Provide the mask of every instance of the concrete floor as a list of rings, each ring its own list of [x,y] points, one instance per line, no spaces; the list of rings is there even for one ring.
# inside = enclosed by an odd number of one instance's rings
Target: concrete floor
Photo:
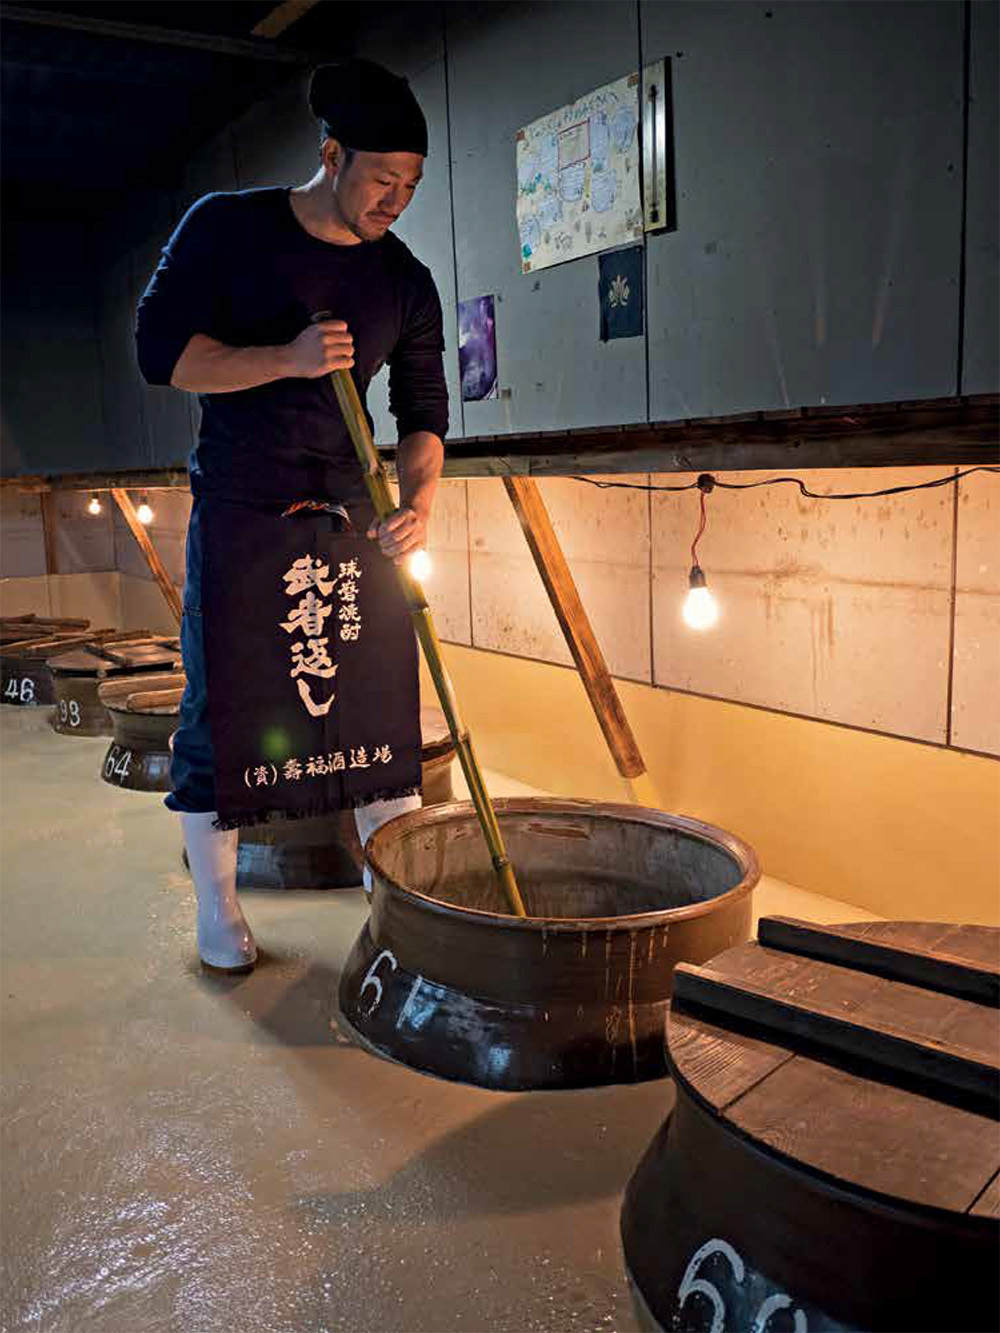
[[[253,1328],[263,1333],[447,1333],[613,1333],[637,1329],[624,1282],[617,1216],[624,1184],[669,1107],[667,1082],[580,1092],[505,1096],[436,1080],[377,1059],[353,1046],[338,1028],[335,998],[340,967],[367,914],[361,892],[244,894],[244,904],[262,952],[261,965],[247,978],[225,979],[204,974],[196,961],[192,889],[180,865],[179,828],[156,795],[120,791],[98,780],[105,740],[59,737],[47,726],[47,710],[0,708],[0,871],[2,875],[2,1329],[56,1333],[216,1333]],[[769,881],[758,895],[760,908],[828,920],[858,919],[869,914]],[[493,774],[496,795],[526,790]]]

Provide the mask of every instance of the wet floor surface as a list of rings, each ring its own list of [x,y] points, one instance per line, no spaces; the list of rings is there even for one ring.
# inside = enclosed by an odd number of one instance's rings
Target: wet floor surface
[[[336,994],[340,969],[368,911],[360,891],[245,893],[242,899],[263,957],[254,973],[239,979],[212,978],[197,966],[192,889],[180,863],[180,829],[157,795],[122,791],[98,780],[106,740],[56,736],[42,711],[0,707],[2,930],[2,1158],[3,1330],[81,1333],[208,1333],[255,1328],[263,1333],[451,1333],[635,1331],[617,1236],[622,1188],[669,1106],[668,1083],[551,1094],[497,1094],[431,1079],[362,1052],[337,1027]]]
[[[337,1024],[336,996],[340,970],[368,912],[360,891],[243,893],[262,961],[249,977],[227,979],[202,972],[196,958],[192,888],[180,864],[180,828],[158,795],[123,791],[98,780],[107,740],[57,736],[46,723],[49,710],[0,707],[0,969],[2,1333],[219,1333],[252,1329],[265,1333],[633,1333],[637,1327],[626,1290],[618,1236],[618,1214],[623,1187],[671,1104],[668,1082],[579,1092],[500,1094],[435,1080],[358,1050]],[[833,921],[871,914],[766,880],[756,897],[759,909]],[[496,795],[532,794],[532,789],[496,778]]]

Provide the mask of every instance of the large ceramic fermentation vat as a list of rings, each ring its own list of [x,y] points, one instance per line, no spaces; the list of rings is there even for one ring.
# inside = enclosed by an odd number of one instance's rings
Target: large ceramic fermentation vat
[[[79,627],[82,622],[75,622],[76,628],[49,628],[45,623],[34,620],[18,623],[5,622],[0,650],[0,702],[18,706],[35,706],[52,704],[55,698],[54,685],[46,660],[54,653],[74,645],[93,640],[94,632]]]
[[[366,850],[374,881],[371,917],[350,954],[340,985],[340,1010],[365,1042],[387,1056],[438,1075],[502,1089],[584,1086],[653,1078],[665,1073],[663,1027],[673,968],[679,960],[702,960],[748,936],[758,865],[751,848],[719,829],[657,811],[588,801],[509,799],[494,804],[529,916],[519,919],[507,913],[471,803],[460,803],[401,816],[374,834]]]
[[[885,922],[823,928],[779,918],[763,918],[757,942],[733,948],[704,967],[678,970],[667,1032],[677,1103],[628,1184],[621,1218],[624,1254],[643,1329],[690,1333],[727,1329],[772,1333],[994,1330],[1000,1326],[998,1271],[1000,1236],[998,1013],[1000,932],[979,927]]]
[[[51,705],[54,701],[54,687],[51,674],[46,664],[46,658],[53,650],[58,651],[59,646],[65,643],[64,639],[39,638],[29,643],[15,643],[0,650],[0,701],[8,705],[23,706]]]
[[[271,889],[323,889],[355,887],[362,881],[363,858],[352,810],[329,815],[291,820],[280,820],[239,830],[237,880],[238,888]],[[451,771],[455,750],[443,712],[435,707],[421,709],[422,755],[422,799],[425,806],[451,801],[453,794]]]
[[[101,766],[101,777],[106,783],[132,790],[169,791],[170,738],[178,724],[179,698],[185,683],[184,672],[173,671],[163,673],[149,672],[113,678],[98,685],[98,702],[107,710],[113,729],[113,738]]]
[[[51,722],[55,730],[65,735],[112,735],[113,727],[109,713],[98,697],[98,687],[106,679],[133,673],[181,671],[181,657],[178,640],[163,636],[152,636],[140,640],[120,641],[111,646],[103,643],[86,648],[75,649],[48,659],[48,664],[54,683],[56,705]]]

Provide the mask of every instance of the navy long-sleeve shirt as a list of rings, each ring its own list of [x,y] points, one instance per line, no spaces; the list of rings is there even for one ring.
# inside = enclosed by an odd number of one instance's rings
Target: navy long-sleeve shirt
[[[169,384],[175,365],[192,335],[200,333],[234,347],[289,344],[320,310],[346,322],[354,340],[354,377],[363,403],[371,378],[388,361],[390,401],[400,438],[419,429],[445,437],[448,425],[447,392],[443,368],[442,310],[433,278],[402,241],[388,232],[380,241],[343,246],[318,240],[302,227],[293,213],[287,188],[270,188],[207,196],[191,207],[170,239],[137,307],[136,334],[139,367],[149,384]],[[242,391],[200,395],[203,418],[189,468],[194,494],[283,502],[306,498],[357,500],[367,495],[360,468],[328,376],[284,379]]]

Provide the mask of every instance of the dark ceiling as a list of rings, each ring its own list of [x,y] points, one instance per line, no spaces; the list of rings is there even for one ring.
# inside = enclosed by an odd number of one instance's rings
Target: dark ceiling
[[[65,209],[68,191],[76,218],[97,214],[112,201],[171,179],[193,150],[281,83],[313,65],[350,54],[366,5],[320,0],[274,37],[253,36],[253,26],[285,7],[275,0],[27,0],[0,8],[0,178],[5,215],[46,216]]]

